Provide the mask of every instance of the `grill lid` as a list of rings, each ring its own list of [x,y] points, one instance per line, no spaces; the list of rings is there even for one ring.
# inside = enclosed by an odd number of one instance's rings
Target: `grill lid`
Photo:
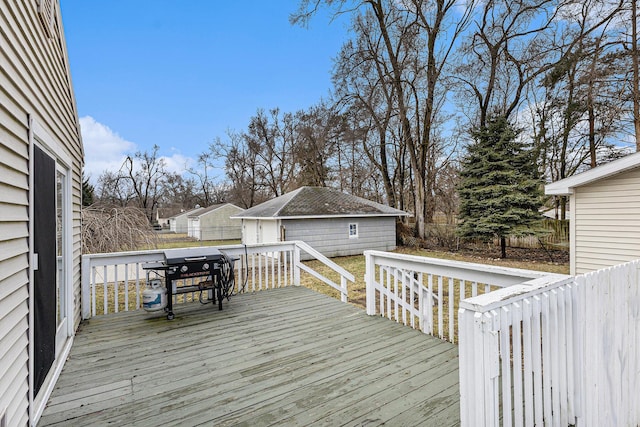
[[[209,247],[197,247],[199,248],[169,249],[164,251],[166,265],[179,265],[193,262],[212,261],[218,261],[224,257],[218,249]]]

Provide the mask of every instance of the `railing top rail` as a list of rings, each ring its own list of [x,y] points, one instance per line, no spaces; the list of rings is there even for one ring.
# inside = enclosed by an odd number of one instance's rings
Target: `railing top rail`
[[[83,254],[83,258],[89,258],[93,260],[123,258],[139,258],[144,261],[146,259],[154,259],[160,256],[164,256],[164,249],[150,249],[148,250],[130,251],[101,253]],[[219,250],[224,250],[232,252],[244,251],[248,249],[255,253],[257,249],[260,252],[264,252],[280,250],[286,250],[291,249],[295,246],[295,242],[284,242],[280,243],[270,243],[246,245],[240,244],[217,246],[199,246],[198,248],[214,247]]]
[[[285,241],[287,242],[267,243],[258,243],[249,245],[241,244],[226,245],[218,246],[214,246],[218,249],[222,251],[243,251],[246,249],[250,249],[254,252],[265,252],[287,250],[292,250],[295,246],[296,242],[292,241]]]
[[[302,241],[295,241],[294,243],[306,252],[313,256],[317,259],[337,272],[351,282],[355,282],[355,277],[349,272],[313,248],[309,245]]]
[[[484,294],[479,295],[460,301],[459,309],[465,309],[480,313],[485,313],[505,305],[524,300],[560,287],[567,284],[575,281],[574,277],[566,275],[550,273],[546,276],[523,283],[503,288]]]
[[[87,254],[82,255],[83,262],[88,261],[92,267],[115,265],[116,264],[157,262],[164,260],[164,253],[160,250],[147,250],[143,251],[135,251],[111,253]]]
[[[371,250],[364,252],[365,256],[374,257],[376,263],[393,267],[399,267],[430,274],[446,276],[452,276],[458,279],[471,281],[499,286],[511,286],[550,276],[552,273],[474,263],[441,259]]]

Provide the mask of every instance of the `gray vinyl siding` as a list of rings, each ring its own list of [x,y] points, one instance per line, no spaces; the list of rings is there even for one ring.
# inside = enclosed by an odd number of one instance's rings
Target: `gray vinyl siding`
[[[73,282],[76,307],[74,314],[75,326],[79,324],[81,236],[80,221],[82,151],[76,107],[69,72],[58,2],[54,2],[56,11],[53,37],[47,37],[38,16],[36,0],[12,1],[0,0],[0,127],[0,416],[5,413],[7,426],[29,425],[28,395],[29,319],[29,152],[30,118],[37,122],[65,151],[65,155],[72,159],[70,179],[72,183]]]
[[[181,234],[188,233],[189,229],[189,216],[195,215],[198,211],[204,208],[197,208],[180,214],[170,219],[171,223],[171,231]]]
[[[640,168],[597,181],[591,184],[577,187],[573,196],[575,200],[575,236],[574,240],[575,264],[572,274],[581,274],[640,258]]]
[[[200,215],[200,240],[237,240],[242,238],[242,221],[239,219],[233,219],[229,217],[240,213],[244,210],[231,204],[227,204],[207,213]]]
[[[188,229],[188,214],[186,213],[184,214],[176,217],[172,220],[175,224],[175,230],[171,230],[181,234],[186,233],[187,233]]]
[[[395,217],[361,217],[359,218],[327,218],[294,220],[290,219],[282,220],[282,224],[285,228],[286,241],[301,240],[308,244],[328,257],[355,255],[361,254],[366,250],[392,250],[396,249]],[[350,223],[358,223],[358,238],[349,238],[349,227]]]

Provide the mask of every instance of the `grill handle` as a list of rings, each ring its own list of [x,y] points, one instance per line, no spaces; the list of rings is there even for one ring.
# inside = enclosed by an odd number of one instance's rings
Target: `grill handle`
[[[202,256],[198,257],[184,258],[184,261],[187,262],[193,262],[202,261],[206,260],[207,257],[205,256]]]

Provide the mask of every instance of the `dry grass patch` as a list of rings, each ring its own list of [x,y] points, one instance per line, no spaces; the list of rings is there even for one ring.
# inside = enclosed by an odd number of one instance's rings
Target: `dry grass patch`
[[[493,265],[505,267],[516,268],[562,274],[569,274],[569,264],[563,264],[547,262],[506,259],[485,258],[449,252],[433,251],[415,248],[402,247],[393,252],[399,253],[434,258]],[[366,287],[364,279],[365,271],[365,259],[364,255],[333,258],[334,262],[344,268],[355,276],[355,283],[348,283],[348,292],[349,302],[362,308],[366,308]],[[339,292],[333,289],[309,275],[302,273],[301,278],[302,285],[333,297],[340,299]],[[305,262],[309,266],[335,283],[340,284],[340,276],[317,260]],[[459,286],[456,280],[455,292],[459,294]],[[448,289],[446,289],[443,300],[448,298]],[[484,287],[480,288],[478,293],[484,293]]]

